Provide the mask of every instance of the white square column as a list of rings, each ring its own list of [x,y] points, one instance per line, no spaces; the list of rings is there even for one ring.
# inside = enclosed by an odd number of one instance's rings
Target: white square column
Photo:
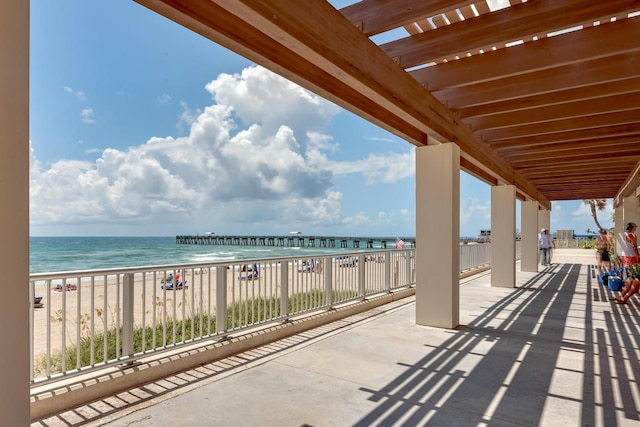
[[[29,301],[29,102],[29,48],[30,2],[26,0],[5,0],[0,3],[0,92],[0,128],[2,132],[2,155],[0,159],[0,198],[9,204],[3,211],[0,227],[0,267],[3,273],[3,281],[10,291],[4,292],[0,301],[0,380],[2,384],[0,391],[0,423],[4,426],[26,426],[30,424],[30,395],[29,384],[30,372],[29,313],[33,308],[33,300]]]
[[[628,222],[633,222],[640,225],[640,203],[638,199],[635,195],[634,195],[623,198],[623,219],[622,230],[623,232]]]
[[[448,328],[453,328],[459,325],[459,277],[460,263],[459,259],[460,151],[459,147],[452,143],[433,145],[416,148],[416,323],[420,325]]]
[[[523,201],[521,204],[521,271],[534,272],[538,272],[538,234],[539,230],[538,223],[538,213],[539,205],[537,201]]]
[[[616,254],[620,256],[622,255],[619,249],[620,247],[618,241],[618,236],[624,232],[626,224],[624,222],[624,205],[620,204],[614,211],[614,222],[615,220],[614,229],[614,238]]]
[[[515,212],[516,188],[512,185],[499,185],[491,187],[491,287],[507,287],[511,288],[515,287],[515,257],[516,251],[515,246]]]
[[[540,229],[544,228],[547,230],[549,230],[549,234],[552,234],[550,223],[550,210],[542,209],[538,211],[538,222],[539,228],[538,232],[540,232]]]

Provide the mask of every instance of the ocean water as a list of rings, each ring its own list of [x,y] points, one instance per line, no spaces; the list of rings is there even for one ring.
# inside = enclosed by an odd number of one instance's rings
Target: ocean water
[[[353,252],[351,241],[348,248],[290,247],[214,245],[190,245],[176,244],[176,238],[172,237],[30,237],[30,273],[56,272],[127,267],[134,267],[221,261],[296,256],[304,257],[312,255]],[[361,252],[372,250],[360,247]]]

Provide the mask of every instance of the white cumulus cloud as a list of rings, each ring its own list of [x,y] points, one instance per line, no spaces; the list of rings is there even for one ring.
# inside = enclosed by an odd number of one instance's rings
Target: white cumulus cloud
[[[181,229],[187,224],[197,229],[209,228],[206,224],[235,223],[238,228],[247,223],[264,230],[299,229],[298,224],[326,227],[366,223],[370,218],[359,212],[349,217],[343,211],[343,194],[332,187],[335,174],[357,173],[365,175],[368,182],[392,182],[414,173],[414,151],[402,154],[373,155],[368,158],[345,163],[328,160],[339,147],[325,131],[332,119],[340,110],[333,104],[260,67],[252,66],[235,75],[223,74],[205,86],[213,98],[212,105],[192,112],[184,101],[180,103],[183,111],[178,123],[185,128],[184,136],[154,137],[124,150],[111,148],[103,150],[95,161],[61,160],[49,165],[40,164],[33,150],[31,160],[31,221],[32,225],[122,223],[143,224],[162,221]],[[81,116],[86,123],[93,123],[93,110],[87,107]],[[157,101],[163,102],[171,99],[163,95]]]
[[[81,117],[83,122],[89,124],[95,123],[93,108],[86,108],[81,111]]]

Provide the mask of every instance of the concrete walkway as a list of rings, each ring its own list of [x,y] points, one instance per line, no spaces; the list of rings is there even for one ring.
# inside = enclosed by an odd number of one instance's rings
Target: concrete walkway
[[[44,420],[33,425],[182,426],[421,426],[640,426],[640,332],[640,305],[635,296],[627,306],[618,306],[607,300],[612,294],[598,284],[591,263],[595,262],[593,250],[557,249],[551,266],[538,273],[517,272],[516,289],[491,288],[489,272],[461,280],[461,325],[456,331],[415,325],[415,298],[408,298],[245,353],[183,373]]]

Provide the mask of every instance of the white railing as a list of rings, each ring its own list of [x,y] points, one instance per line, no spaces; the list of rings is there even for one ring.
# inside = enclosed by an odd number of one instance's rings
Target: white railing
[[[587,238],[577,238],[575,239],[554,239],[556,248],[595,248],[595,238],[591,239]]]
[[[480,244],[468,244],[460,245],[460,272],[464,272],[490,265],[491,257],[490,243],[482,243]]]
[[[208,338],[222,337],[226,334],[269,322],[283,321],[291,316],[330,308],[334,305],[359,300],[371,295],[413,285],[415,281],[415,249],[365,252],[304,258],[280,258],[197,264],[35,274],[30,276],[30,294],[32,300],[42,299],[31,312],[30,318],[32,371],[31,382],[36,385],[111,364],[129,363],[145,355]]]
[[[329,308],[341,304],[415,284],[415,249],[334,254],[302,258],[294,257],[193,264],[36,274],[30,276],[30,298],[36,302],[30,316],[31,350],[31,384],[36,385],[112,364],[129,363],[142,356],[209,338],[223,337],[227,334],[270,322],[284,321],[292,316]],[[490,265],[490,243],[460,246],[460,272]]]

